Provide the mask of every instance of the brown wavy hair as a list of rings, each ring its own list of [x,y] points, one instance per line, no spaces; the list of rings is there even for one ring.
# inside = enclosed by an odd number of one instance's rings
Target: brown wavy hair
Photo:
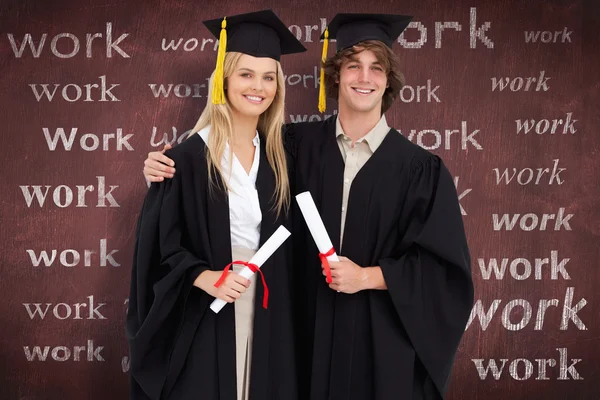
[[[325,75],[325,86],[328,97],[338,100],[340,69],[346,62],[350,61],[353,56],[365,50],[369,50],[373,52],[375,56],[386,72],[388,86],[384,93],[382,103],[382,114],[386,112],[391,106],[397,97],[405,82],[404,77],[400,70],[400,64],[398,56],[388,47],[382,41],[372,40],[368,40],[343,50],[326,60],[323,64]]]

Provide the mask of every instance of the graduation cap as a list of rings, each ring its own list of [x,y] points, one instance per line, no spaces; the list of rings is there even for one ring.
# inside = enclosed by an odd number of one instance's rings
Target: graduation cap
[[[413,17],[404,15],[384,14],[340,13],[333,18],[320,38],[324,40],[322,59],[324,63],[327,57],[328,43],[328,39],[336,39],[336,53],[367,40],[375,40],[380,41],[390,48],[392,48],[393,43],[406,28],[409,24]],[[322,67],[321,72],[321,83],[319,97],[319,112],[325,112],[325,98],[324,71]]]
[[[219,47],[217,55],[217,64],[213,84],[213,94],[212,98],[213,104],[225,104],[225,99],[223,85],[224,78],[223,71],[225,52],[238,52],[257,57],[267,57],[279,61],[281,55],[297,53],[306,51],[305,47],[301,44],[271,9],[261,11],[202,21],[212,34],[219,38]]]
[[[382,42],[386,45],[391,48],[393,43],[406,28],[412,19],[412,16],[385,14],[370,14],[342,13],[335,16],[330,22],[327,28],[330,39],[336,39],[337,52],[344,50],[366,40],[377,40]],[[320,38],[324,40],[324,33]]]

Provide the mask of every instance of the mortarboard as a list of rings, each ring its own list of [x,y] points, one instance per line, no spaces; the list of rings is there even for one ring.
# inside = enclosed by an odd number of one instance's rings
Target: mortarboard
[[[224,104],[223,75],[223,67],[225,52],[239,52],[256,57],[267,57],[279,61],[281,55],[297,53],[306,51],[305,47],[301,44],[271,9],[204,21],[203,23],[215,37],[219,37],[219,47],[217,57],[217,64],[214,77],[213,104]]]
[[[412,19],[412,16],[385,14],[362,14],[345,13],[337,14],[330,22],[327,28],[330,39],[337,39],[336,48],[337,52],[353,46],[363,41],[370,40],[377,40],[382,42],[391,48],[393,43],[406,28]],[[320,39],[325,39],[323,34]]]

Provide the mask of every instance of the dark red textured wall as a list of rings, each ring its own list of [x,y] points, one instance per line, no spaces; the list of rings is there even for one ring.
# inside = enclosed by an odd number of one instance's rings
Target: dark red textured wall
[[[361,2],[357,1],[301,2],[285,5],[271,1],[197,1],[125,2],[64,0],[51,2],[3,1],[0,7],[0,62],[2,185],[2,228],[0,232],[0,375],[2,399],[19,400],[127,398],[127,351],[124,326],[136,218],[146,189],[141,164],[147,153],[161,147],[164,139],[175,140],[193,126],[206,101],[206,80],[215,65],[214,43],[201,20],[267,8],[274,9],[309,50],[282,60],[287,79],[287,120],[318,119],[316,78],[321,49],[318,34],[337,11],[414,14],[414,22],[393,48],[401,57],[407,85],[387,115],[388,122],[414,141],[441,156],[455,177],[470,245],[477,302],[458,353],[448,399],[600,399],[599,268],[599,152],[600,51],[597,30],[600,7],[593,1],[482,1]],[[490,271],[495,259],[497,266],[502,277]],[[66,142],[57,138],[63,128]]]

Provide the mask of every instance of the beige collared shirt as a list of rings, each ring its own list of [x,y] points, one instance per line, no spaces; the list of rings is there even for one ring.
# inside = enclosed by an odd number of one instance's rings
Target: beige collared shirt
[[[344,173],[343,194],[341,214],[341,223],[340,246],[342,245],[347,208],[350,189],[353,181],[359,171],[381,144],[388,133],[390,129],[386,121],[385,115],[383,115],[376,126],[364,136],[352,145],[352,140],[344,134],[339,118],[336,119],[336,139],[345,163]]]

